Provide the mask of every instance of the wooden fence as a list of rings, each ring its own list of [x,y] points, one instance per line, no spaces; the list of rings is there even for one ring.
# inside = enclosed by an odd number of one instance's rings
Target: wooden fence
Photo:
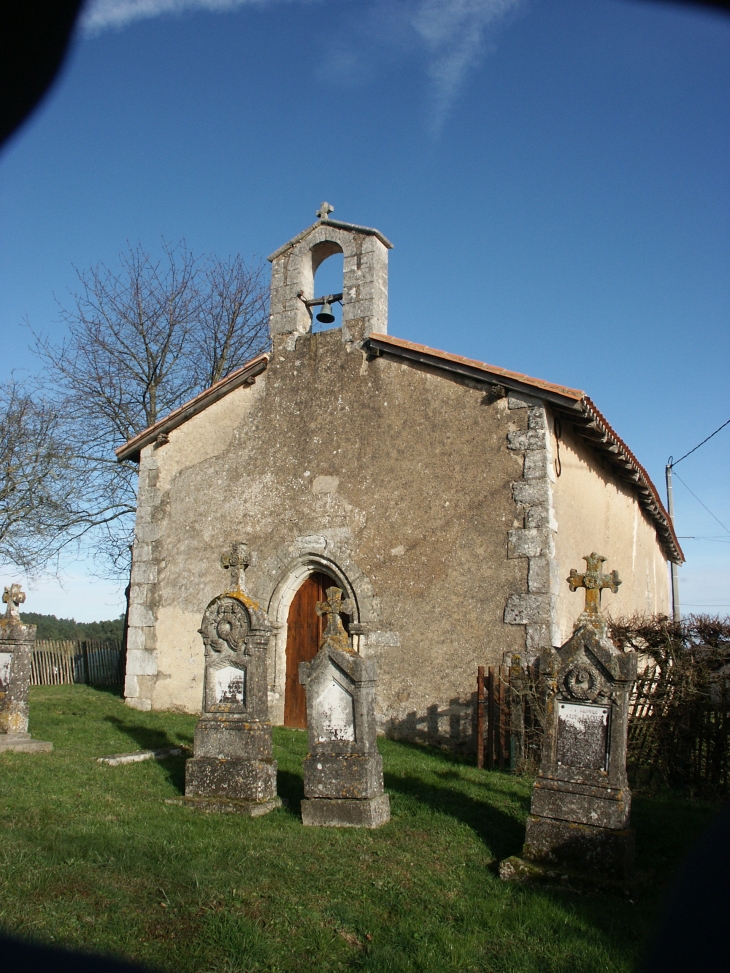
[[[638,678],[630,699],[627,762],[632,784],[667,784],[700,793],[724,794],[730,791],[730,673],[705,673],[698,679],[696,666],[692,671],[691,689],[687,688],[687,668],[680,665],[663,667],[649,666]],[[539,766],[545,707],[545,698],[536,667],[479,666],[477,678],[477,765],[489,769],[534,772]]]
[[[56,685],[80,683],[104,686],[121,685],[124,675],[124,663],[122,647],[118,640],[37,640],[33,653],[31,672],[31,685]]]
[[[539,764],[543,721],[544,704],[537,685],[538,673],[533,666],[501,666],[479,667],[477,681],[477,765],[489,769],[511,769],[517,771],[534,771]]]

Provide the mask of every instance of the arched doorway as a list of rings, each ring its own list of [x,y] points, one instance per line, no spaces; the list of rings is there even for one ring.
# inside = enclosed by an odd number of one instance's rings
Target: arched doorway
[[[284,710],[284,726],[306,728],[307,722],[305,692],[299,681],[299,663],[311,661],[318,651],[326,621],[316,613],[316,604],[327,599],[326,589],[332,586],[339,586],[338,582],[323,572],[317,571],[309,574],[296,592],[289,608],[287,626],[285,689]],[[343,626],[348,630],[349,617],[342,615]]]

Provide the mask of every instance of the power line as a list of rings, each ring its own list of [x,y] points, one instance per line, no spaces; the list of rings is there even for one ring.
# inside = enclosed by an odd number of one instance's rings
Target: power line
[[[701,505],[705,509],[728,534],[730,534],[730,530],[719,520],[700,499],[677,474],[676,475],[678,480],[682,483]]]
[[[720,431],[728,425],[730,425],[730,419],[729,419],[724,423],[709,436],[675,462],[674,462],[670,456],[670,462],[667,464],[671,467],[675,466],[689,455],[694,452],[716,435]]]

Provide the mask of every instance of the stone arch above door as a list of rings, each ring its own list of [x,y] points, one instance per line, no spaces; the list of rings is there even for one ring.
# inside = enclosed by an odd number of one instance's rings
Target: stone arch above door
[[[282,724],[284,719],[287,630],[288,615],[294,596],[308,576],[319,571],[332,578],[335,585],[343,590],[345,598],[351,599],[355,607],[350,626],[355,649],[361,651],[368,632],[377,627],[380,611],[369,581],[345,551],[338,550],[336,546],[320,536],[296,538],[295,543],[281,549],[264,567],[265,573],[275,581],[267,605],[267,613],[273,629],[269,652],[269,702],[270,718],[274,724]]]

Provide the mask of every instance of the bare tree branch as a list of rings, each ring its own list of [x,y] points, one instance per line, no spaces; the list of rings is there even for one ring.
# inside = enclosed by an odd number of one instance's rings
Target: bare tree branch
[[[12,564],[32,574],[56,553],[75,515],[75,482],[71,452],[62,434],[60,417],[56,405],[33,396],[22,384],[13,380],[0,387],[0,564]]]
[[[212,256],[197,258],[183,242],[173,247],[163,242],[161,258],[155,259],[138,244],[120,255],[118,270],[100,265],[77,273],[80,286],[69,307],[60,306],[61,316],[68,334],[60,346],[35,333],[36,349],[47,367],[46,380],[64,417],[63,430],[70,461],[84,483],[68,526],[67,537],[91,546],[122,575],[127,569],[136,500],[136,465],[115,462],[113,450],[266,348],[268,341],[268,290],[263,264],[247,265],[239,255],[224,262]]]

